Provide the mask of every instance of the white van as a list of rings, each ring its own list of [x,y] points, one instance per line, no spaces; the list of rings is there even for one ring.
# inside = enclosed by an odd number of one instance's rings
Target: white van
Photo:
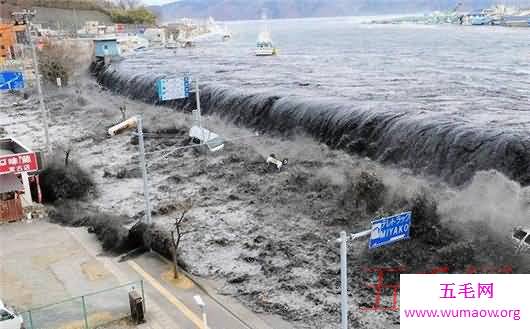
[[[3,303],[1,299],[0,301],[0,329],[24,329],[24,323],[22,317],[19,315],[17,315],[6,307]]]
[[[513,231],[512,238],[513,243],[516,245],[517,251],[521,252],[526,251],[530,251],[530,227],[528,228],[517,228]]]

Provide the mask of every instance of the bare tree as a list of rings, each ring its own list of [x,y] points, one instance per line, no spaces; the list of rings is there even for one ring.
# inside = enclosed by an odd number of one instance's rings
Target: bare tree
[[[122,121],[125,121],[127,117],[127,111],[125,103],[124,105],[120,106],[119,108],[122,115]]]
[[[65,168],[68,167],[69,163],[69,159],[72,152],[73,148],[72,140],[70,140],[62,147],[62,151],[64,152],[64,164]]]
[[[194,231],[183,231],[182,225],[186,218],[186,214],[192,209],[192,204],[191,200],[187,200],[181,203],[181,214],[179,218],[176,218],[172,228],[170,232],[171,233],[172,253],[173,268],[174,274],[174,279],[178,279],[178,266],[177,261],[179,248],[182,237],[187,234]]]
[[[64,154],[65,152],[65,167],[68,167],[69,161],[69,157],[71,152],[71,148],[70,147],[66,149],[65,148]]]

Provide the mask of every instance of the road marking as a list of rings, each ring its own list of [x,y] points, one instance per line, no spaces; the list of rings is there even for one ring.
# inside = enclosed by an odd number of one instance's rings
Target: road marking
[[[157,290],[172,304],[177,308],[191,321],[200,329],[204,329],[202,320],[181,301],[178,299],[165,288],[153,277],[148,273],[143,270],[140,266],[130,259],[127,263],[130,266],[138,273]]]

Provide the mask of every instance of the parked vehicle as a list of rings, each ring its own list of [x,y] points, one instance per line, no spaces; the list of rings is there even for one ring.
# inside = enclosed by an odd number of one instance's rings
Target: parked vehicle
[[[2,301],[1,299],[0,302],[0,329],[25,329],[23,320],[21,316],[16,314],[12,311],[7,308]]]
[[[512,240],[515,245],[516,245],[517,251],[521,252],[526,251],[526,252],[530,251],[530,227],[526,228],[518,228],[514,229],[512,236]]]

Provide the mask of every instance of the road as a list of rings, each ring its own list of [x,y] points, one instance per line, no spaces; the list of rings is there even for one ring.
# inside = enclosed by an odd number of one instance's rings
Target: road
[[[287,324],[277,319],[259,317],[231,298],[218,295],[207,281],[181,274],[179,280],[173,280],[171,265],[156,253],[149,253],[121,262],[119,257],[110,256],[103,253],[98,242],[85,228],[67,228],[41,220],[37,221],[6,224],[0,226],[0,297],[19,310],[38,307],[122,285],[125,287],[85,297],[89,326],[121,318],[128,313],[127,293],[131,288],[142,289],[138,280],[143,280],[146,308],[146,323],[137,327],[145,329],[204,329],[201,310],[194,300],[194,295],[200,295],[205,302],[209,329],[274,329],[289,328]],[[82,303],[78,297],[66,302],[32,312],[32,319],[36,327],[77,328],[83,326]]]

